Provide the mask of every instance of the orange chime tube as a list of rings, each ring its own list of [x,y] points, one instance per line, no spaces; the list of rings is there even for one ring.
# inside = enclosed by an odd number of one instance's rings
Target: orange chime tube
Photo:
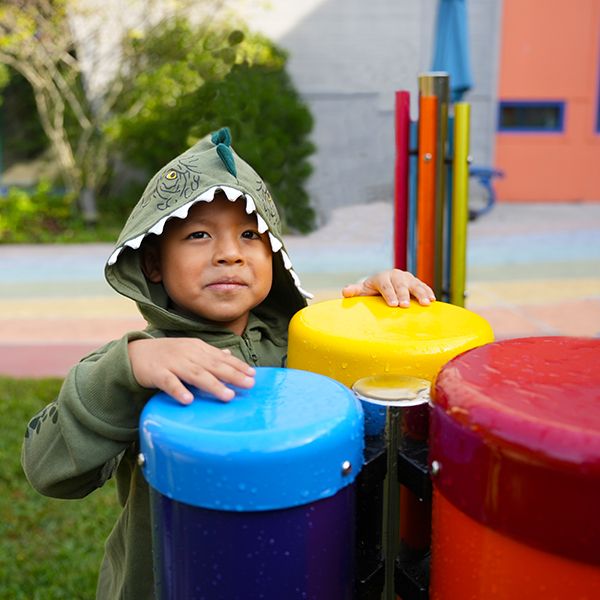
[[[417,180],[418,184],[417,199],[417,231],[416,276],[433,288],[435,276],[435,197],[437,112],[438,99],[434,96],[420,96],[419,101],[418,160],[418,171]]]
[[[435,96],[437,100],[435,144],[436,149],[434,159],[435,166],[434,249],[434,283],[433,288],[438,299],[446,299],[447,292],[446,255],[446,226],[448,201],[446,191],[446,150],[448,138],[449,84],[449,73],[433,71],[421,74],[418,78],[419,92],[421,96]]]

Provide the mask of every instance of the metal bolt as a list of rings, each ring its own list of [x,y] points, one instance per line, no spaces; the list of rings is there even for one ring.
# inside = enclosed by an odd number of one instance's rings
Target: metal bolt
[[[431,474],[432,476],[436,476],[440,473],[441,469],[442,466],[440,462],[436,460],[433,460],[431,464]]]
[[[352,470],[352,464],[347,460],[342,463],[342,475],[346,476],[350,474]]]
[[[426,161],[430,161],[432,158],[432,154],[430,153],[425,153],[424,156],[424,160]]]
[[[141,453],[139,453],[137,457],[137,465],[143,468],[145,466],[146,462],[145,456]]]
[[[468,155],[467,158],[467,162],[468,164],[472,164],[474,160],[472,156],[470,155]]]

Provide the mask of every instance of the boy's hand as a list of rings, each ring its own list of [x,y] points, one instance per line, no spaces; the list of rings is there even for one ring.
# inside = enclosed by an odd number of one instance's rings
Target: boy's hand
[[[343,288],[342,293],[344,297],[381,295],[389,306],[409,307],[411,294],[422,305],[426,306],[436,299],[431,288],[408,272],[397,269],[392,269],[377,274],[368,278],[361,283],[351,284]]]
[[[223,401],[230,401],[236,393],[224,385],[226,383],[243,388],[251,388],[254,384],[255,369],[231,355],[229,351],[216,348],[199,339],[189,338],[160,338],[131,341],[128,345],[128,351],[135,379],[142,386],[148,388],[157,388],[165,392],[183,404],[192,403],[193,395],[182,382],[187,383],[211,394]]]

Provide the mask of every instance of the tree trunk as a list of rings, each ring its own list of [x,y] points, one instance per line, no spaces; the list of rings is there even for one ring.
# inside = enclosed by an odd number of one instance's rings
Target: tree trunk
[[[95,190],[89,187],[84,187],[80,193],[78,202],[81,214],[85,223],[89,225],[97,224],[98,219],[98,215]]]

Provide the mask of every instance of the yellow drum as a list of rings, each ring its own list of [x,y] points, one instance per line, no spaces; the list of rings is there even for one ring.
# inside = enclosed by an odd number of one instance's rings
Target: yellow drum
[[[381,297],[356,297],[313,304],[297,313],[290,323],[288,355],[288,366],[326,375],[348,386],[366,377],[389,374],[406,375],[432,381],[440,369],[451,359],[465,351],[493,341],[493,330],[483,318],[463,308],[440,302],[424,307],[413,301],[407,309],[389,307]],[[362,597],[375,597],[381,594],[385,578],[385,598],[396,592],[403,596],[406,590],[394,570],[395,556],[387,556],[382,560],[382,540],[386,540],[386,556],[400,542],[402,555],[418,562],[426,555],[430,544],[431,506],[430,495],[419,490],[406,479],[393,474],[393,460],[398,451],[392,436],[385,440],[387,450],[383,451],[377,438],[371,438],[366,430],[365,447],[365,464],[358,480],[356,532],[357,546],[357,585]],[[407,412],[397,421],[402,445],[425,444],[423,451],[426,457],[427,412],[420,409],[415,413]],[[383,495],[394,505],[399,499],[398,516],[393,519],[394,511],[388,509],[383,519]]]
[[[456,306],[440,302],[424,307],[413,301],[408,309],[389,307],[381,297],[359,297],[329,301],[314,304],[298,312],[291,321],[289,332],[288,366],[326,375],[348,386],[363,377],[387,373],[399,373],[432,380],[443,365],[457,355],[469,349],[493,341],[493,332],[488,322],[477,314]]]

